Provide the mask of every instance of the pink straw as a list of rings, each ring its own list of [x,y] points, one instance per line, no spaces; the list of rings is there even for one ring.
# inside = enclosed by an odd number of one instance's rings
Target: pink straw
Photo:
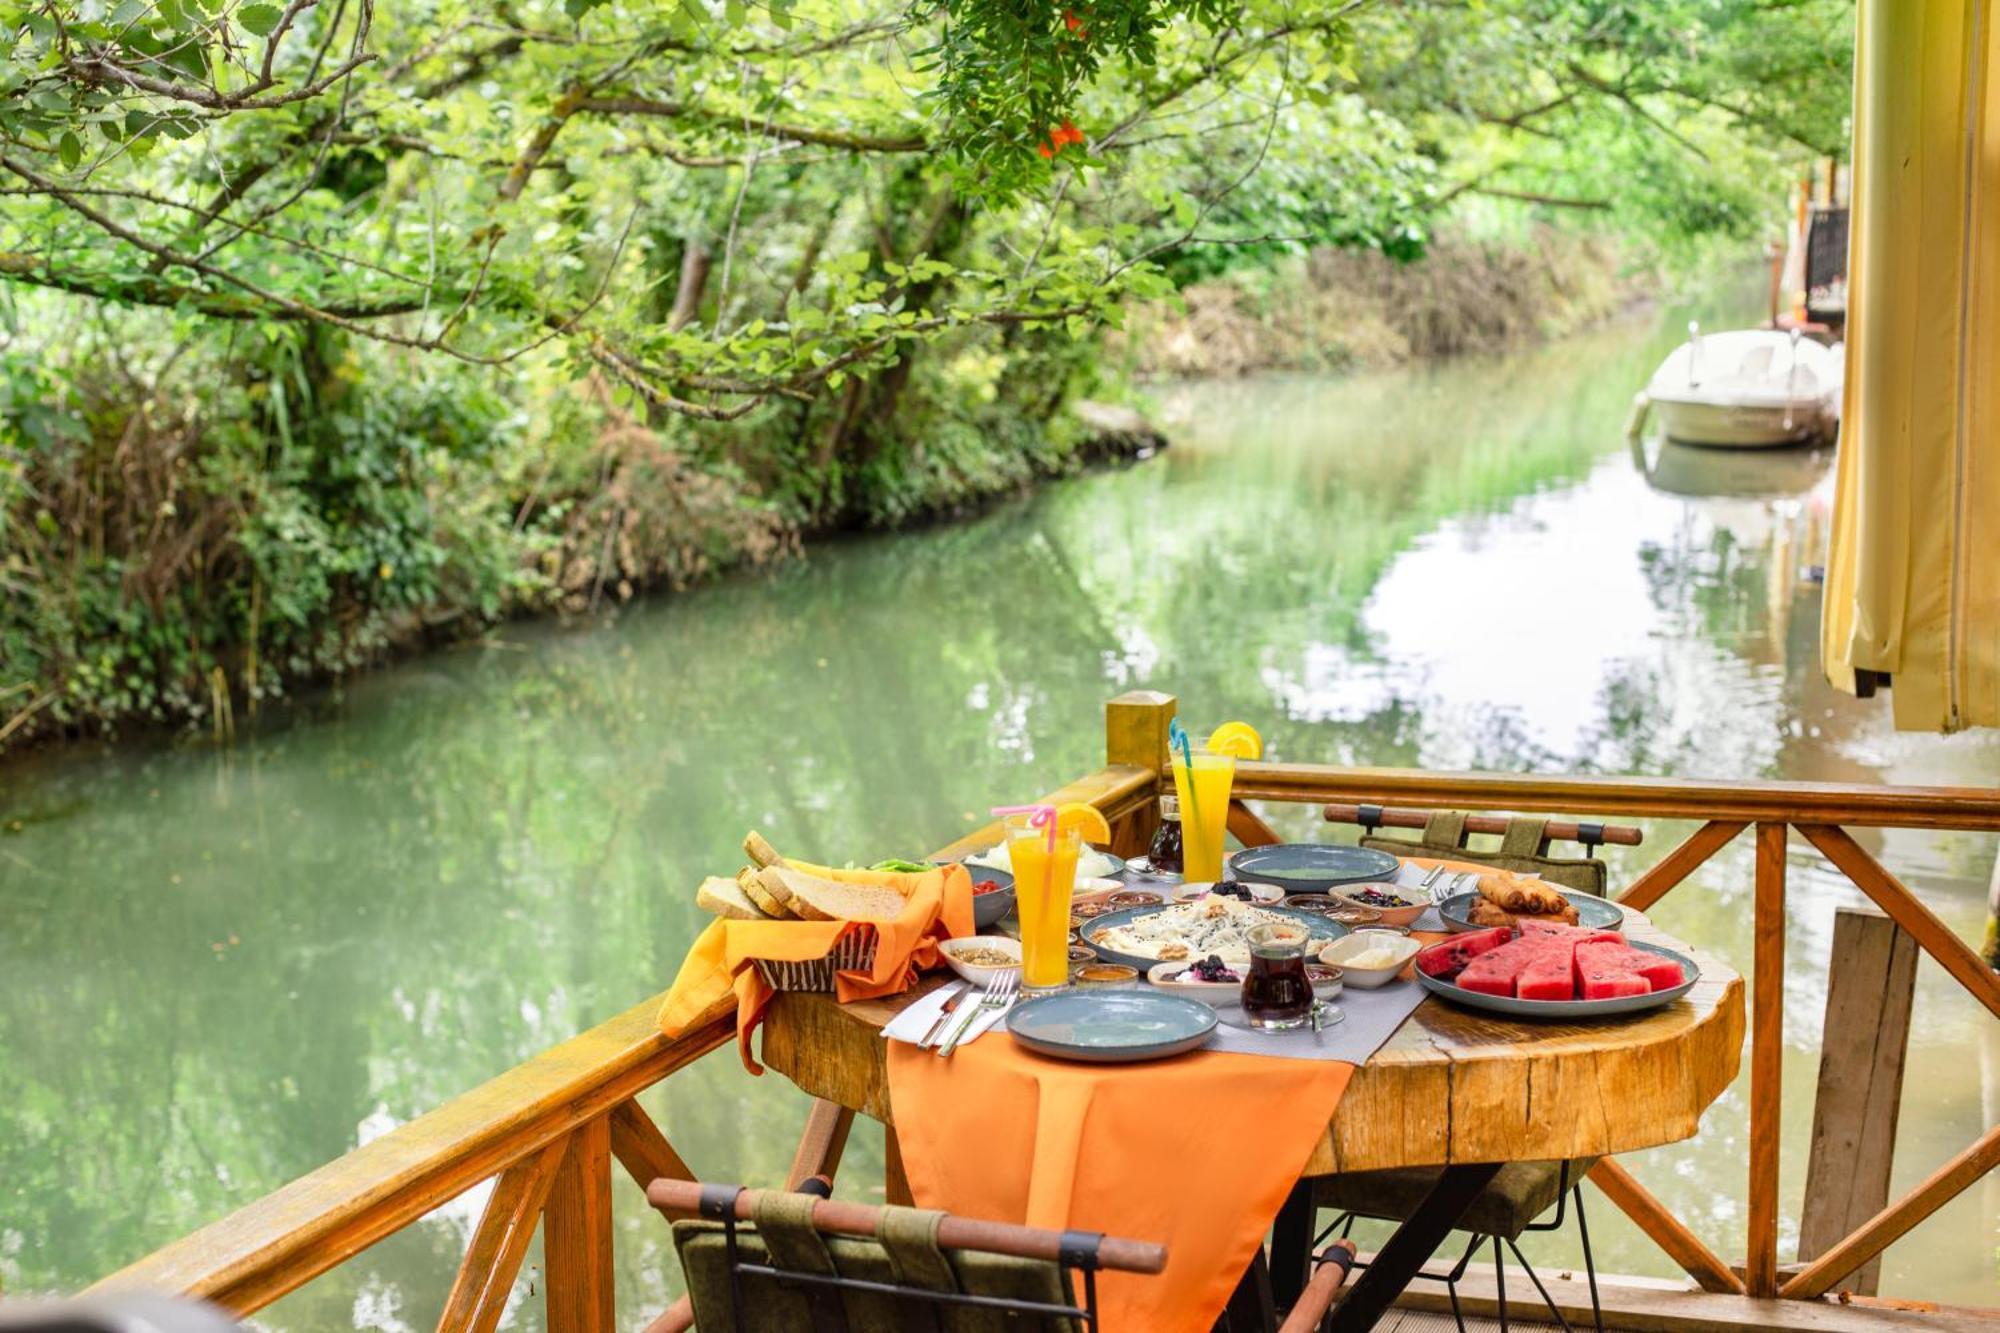
[[[1053,857],[1057,838],[1056,807],[1050,804],[993,807],[989,813],[996,816],[1026,814],[1030,816],[1030,827],[1045,829],[1048,851]]]

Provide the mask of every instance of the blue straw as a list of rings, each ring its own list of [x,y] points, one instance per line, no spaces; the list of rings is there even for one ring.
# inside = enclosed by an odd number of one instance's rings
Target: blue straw
[[[1190,808],[1189,813],[1199,819],[1194,784],[1190,742],[1187,734],[1179,719],[1170,719],[1169,732],[1170,745],[1177,747],[1180,751],[1184,767],[1188,773],[1188,788],[1186,793]]]

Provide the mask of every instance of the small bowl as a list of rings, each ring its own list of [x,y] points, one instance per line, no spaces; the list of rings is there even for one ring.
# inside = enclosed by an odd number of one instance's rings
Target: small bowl
[[[1420,943],[1404,934],[1380,930],[1361,930],[1333,941],[1322,948],[1318,956],[1321,963],[1341,969],[1346,983],[1362,989],[1377,988],[1395,979],[1421,948]],[[1376,947],[1392,950],[1395,959],[1391,964],[1366,968],[1356,967],[1350,959]]]
[[[1289,909],[1326,917],[1349,927],[1371,925],[1380,921],[1382,915],[1377,911],[1340,900],[1325,894],[1292,894],[1285,897],[1284,906]]]
[[[1112,910],[1105,902],[1079,902],[1073,904],[1071,910],[1071,920],[1087,920],[1103,914],[1107,911]]]
[[[1217,1010],[1241,1006],[1241,981],[1221,981],[1179,980],[1180,975],[1193,965],[1190,961],[1169,961],[1159,963],[1148,969],[1147,980],[1166,993],[1187,996]],[[1245,969],[1231,964],[1231,969],[1240,975]]]
[[[1261,904],[1272,905],[1285,903],[1285,895],[1281,889],[1267,884],[1245,882],[1242,886],[1249,891],[1250,901]],[[1173,890],[1170,897],[1174,903],[1182,903],[1200,900],[1208,896],[1214,887],[1212,882],[1194,882],[1185,884]]]
[[[1068,963],[1073,967],[1079,964],[1095,961],[1099,956],[1096,950],[1079,943],[1072,943],[1068,949]]]
[[[1080,988],[1088,990],[1104,990],[1128,988],[1137,984],[1139,974],[1136,968],[1122,964],[1093,961],[1079,964],[1071,971],[1071,981]]]
[[[1014,878],[1009,872],[980,867],[967,866],[975,887],[982,882],[995,883],[998,888],[983,894],[975,893],[973,900],[974,922],[977,929],[991,928],[1013,911],[1016,904]]]
[[[1344,988],[1345,970],[1338,966],[1315,961],[1307,963],[1307,971],[1316,1000],[1328,1000],[1338,996]]]
[[[1411,891],[1393,883],[1377,882],[1342,887],[1332,890],[1329,895],[1338,903],[1354,910],[1378,912],[1380,921],[1385,925],[1408,927],[1431,905],[1427,901],[1413,895]],[[1395,907],[1362,901],[1353,896],[1365,891],[1371,891],[1396,898],[1406,905]]]
[[[1112,895],[1126,891],[1126,884],[1119,879],[1105,878],[1079,877],[1074,884],[1072,894],[1072,903],[1091,903],[1102,904]]]
[[[1149,891],[1123,891],[1112,894],[1106,901],[1106,905],[1114,910],[1162,904],[1165,900],[1161,894]]]
[[[960,977],[976,986],[983,987],[1002,974],[1020,969],[1023,949],[1019,941],[1006,936],[980,935],[946,940],[939,947],[949,967]],[[1013,961],[1007,965],[971,963],[961,960],[957,954],[960,950],[989,949],[1009,956]]]

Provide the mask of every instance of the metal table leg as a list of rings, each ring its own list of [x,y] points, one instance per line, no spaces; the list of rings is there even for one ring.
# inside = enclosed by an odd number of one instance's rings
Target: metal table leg
[[[1347,1290],[1333,1311],[1330,1327],[1333,1333],[1367,1333],[1461,1219],[1482,1190],[1497,1176],[1503,1164],[1490,1163],[1447,1167],[1432,1190],[1378,1252],[1357,1282]]]

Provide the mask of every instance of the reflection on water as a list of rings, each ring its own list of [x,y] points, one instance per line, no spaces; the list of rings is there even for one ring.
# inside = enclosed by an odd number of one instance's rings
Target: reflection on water
[[[1042,790],[1101,761],[1100,702],[1139,684],[1175,691],[1194,720],[1255,719],[1278,757],[1360,763],[1911,782],[1992,782],[2000,768],[1994,741],[1895,736],[1884,708],[1832,694],[1815,667],[1825,455],[1701,455],[1648,443],[1636,463],[1619,434],[1631,397],[1687,315],[1664,320],[1515,358],[1363,378],[1191,386],[1162,395],[1179,443],[1155,464],[1079,480],[966,524],[824,548],[794,567],[637,608],[595,629],[509,628],[494,645],[441,654],[368,677],[221,754],[198,744],[48,755],[0,773],[0,780],[0,1276],[8,1290],[68,1289],[280,1184],[663,986],[699,921],[690,893],[701,875],[733,866],[746,827],[826,859],[913,855],[956,834],[991,803]],[[1929,963],[1921,971],[1896,1183],[1911,1184],[2000,1117],[2000,1050],[1989,1022]],[[788,1084],[747,1080],[724,1053],[648,1097],[681,1151],[706,1174],[768,1180],[783,1171],[804,1107]],[[274,1308],[274,1327],[414,1327],[434,1323],[477,1193]],[[1801,1190],[1833,907],[1860,897],[1796,846],[1788,953],[1787,1217]],[[1742,1252],[1745,1113],[1740,1088],[1713,1112],[1697,1141],[1634,1158],[1633,1168],[1724,1254]],[[1890,1253],[1885,1291],[1995,1304],[1998,1194],[1976,1188]],[[1963,934],[1978,931],[1992,838],[1908,833],[1872,843]],[[1746,965],[1750,849],[1735,845],[1655,911],[1667,929]],[[675,1280],[662,1230],[626,1193],[619,1208],[620,1307],[632,1320],[662,1305]],[[1616,1270],[1671,1274],[1669,1262],[1600,1205],[1600,1260]],[[1613,869],[1628,876],[1682,831],[1663,825]],[[880,1177],[872,1138],[850,1153],[849,1191]],[[1309,810],[1273,815],[1298,835],[1313,829]],[[517,1322],[538,1326],[540,1301],[522,1300]]]

